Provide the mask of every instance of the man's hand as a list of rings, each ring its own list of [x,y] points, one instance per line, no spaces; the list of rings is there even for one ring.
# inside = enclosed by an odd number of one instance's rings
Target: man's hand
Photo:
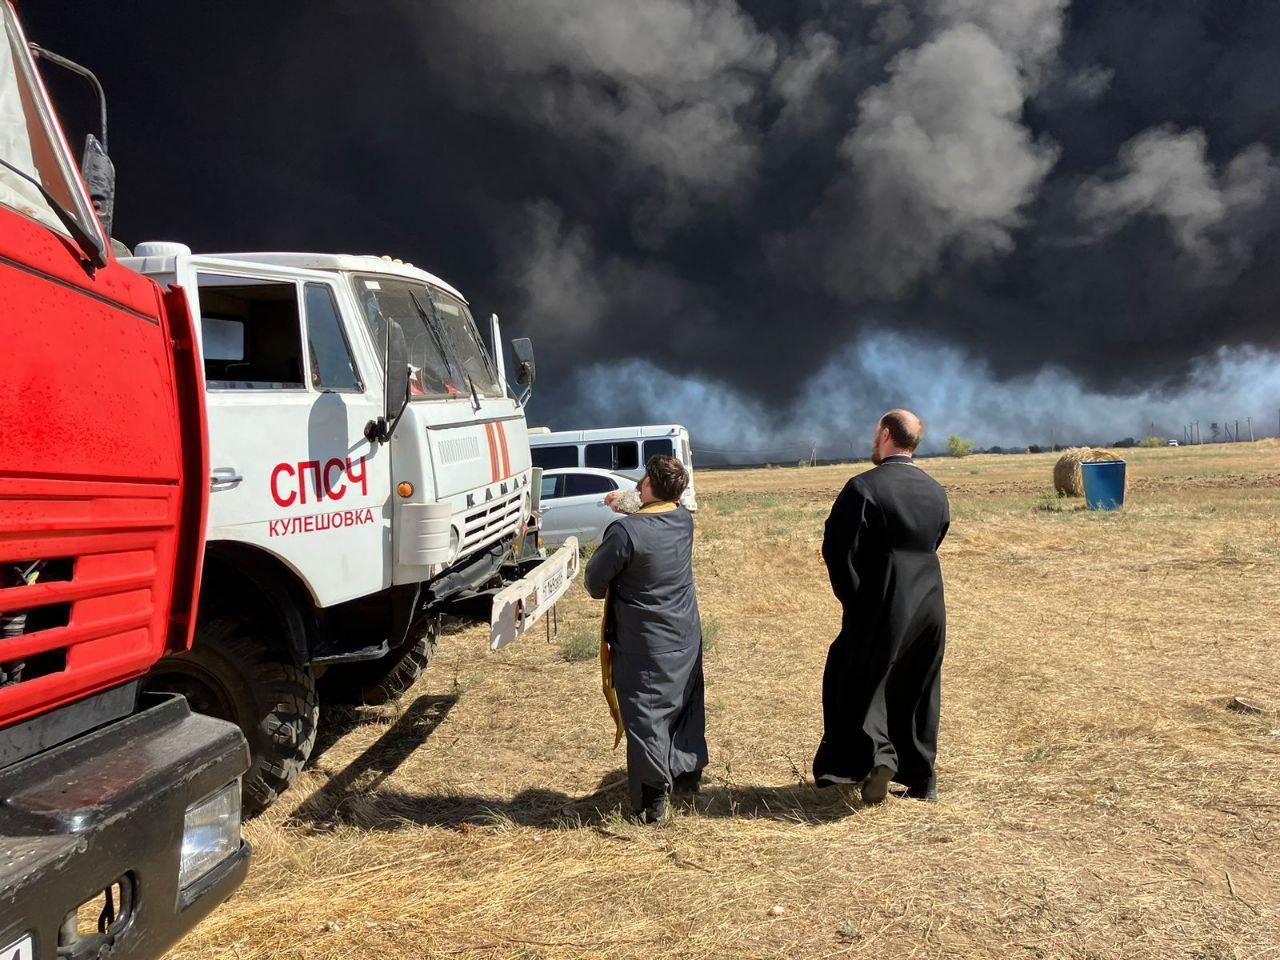
[[[616,512],[622,514],[629,514],[637,512],[642,505],[639,495],[636,491],[627,491],[615,490],[606,494],[602,502]]]

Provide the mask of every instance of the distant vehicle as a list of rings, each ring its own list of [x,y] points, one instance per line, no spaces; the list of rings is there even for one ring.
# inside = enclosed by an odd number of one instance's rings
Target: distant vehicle
[[[543,471],[541,483],[541,540],[548,545],[559,544],[571,537],[576,537],[580,544],[594,544],[600,541],[608,524],[620,516],[602,501],[612,491],[634,489],[634,479],[601,469],[583,468],[564,468]]]
[[[615,473],[637,480],[643,477],[645,464],[650,457],[661,454],[674,456],[683,463],[689,475],[689,485],[682,499],[683,505],[692,512],[698,510],[694,485],[691,442],[688,430],[679,424],[667,424],[572,431],[550,431],[545,428],[531,428],[528,437],[534,465],[549,471],[562,468],[583,467]]]
[[[1167,445],[1170,447],[1178,447],[1180,444],[1178,440],[1174,439],[1170,439]]]

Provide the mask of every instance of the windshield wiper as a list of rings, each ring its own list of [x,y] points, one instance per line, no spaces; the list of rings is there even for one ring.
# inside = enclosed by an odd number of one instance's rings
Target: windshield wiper
[[[408,291],[410,299],[440,352],[441,357],[450,368],[452,376],[461,380],[467,379],[467,374],[459,366],[456,359],[444,341],[428,311],[418,299],[417,291],[410,287]]]
[[[85,261],[96,267],[105,266],[107,261],[105,252],[98,240],[89,233],[70,211],[66,210],[63,206],[44,186],[39,180],[4,159],[0,157],[0,165],[34,186],[49,205],[80,248]]]

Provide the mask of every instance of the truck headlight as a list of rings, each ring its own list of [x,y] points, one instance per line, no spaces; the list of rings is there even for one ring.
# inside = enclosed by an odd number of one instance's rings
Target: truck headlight
[[[179,888],[186,888],[205,875],[216,866],[239,849],[241,840],[241,786],[238,778],[213,794],[187,808],[185,813],[179,877]]]

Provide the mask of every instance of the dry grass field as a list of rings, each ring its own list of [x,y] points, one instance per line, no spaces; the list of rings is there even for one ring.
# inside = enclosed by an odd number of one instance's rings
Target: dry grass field
[[[593,661],[571,660],[539,631],[499,655],[486,655],[480,629],[448,635],[432,668],[397,708],[353,710],[327,722],[313,765],[282,803],[246,829],[258,852],[247,886],[180,946],[180,958],[700,958],[1280,958],[1280,444],[1265,443],[1130,451],[1130,506],[1121,514],[1091,514],[1052,496],[1052,455],[925,461],[953,498],[953,530],[942,552],[949,606],[938,805],[899,799],[867,810],[810,786],[808,765],[820,730],[820,671],[839,618],[818,555],[823,519],[852,466],[700,473],[696,566],[701,605],[716,637],[707,659],[711,785],[663,828],[639,828],[620,816],[622,769]],[[577,589],[561,611],[562,635],[590,636],[599,610]],[[1227,708],[1235,696],[1260,706],[1257,714]]]

